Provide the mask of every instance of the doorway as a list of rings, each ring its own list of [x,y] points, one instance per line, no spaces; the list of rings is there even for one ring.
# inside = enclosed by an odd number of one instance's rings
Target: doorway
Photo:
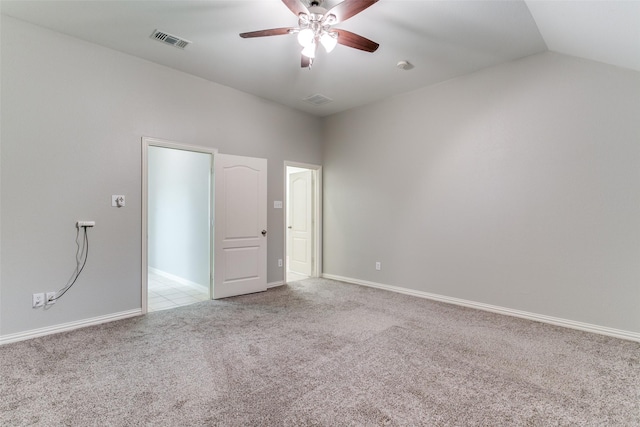
[[[213,272],[213,243],[212,210],[213,206],[212,171],[214,150],[200,147],[193,147],[151,138],[143,138],[143,225],[142,306],[143,312],[164,310],[211,299],[211,279]]]
[[[143,313],[216,298],[222,298],[266,290],[267,160],[219,153],[216,149],[181,144],[147,137],[142,137],[142,278],[141,307]],[[155,288],[156,279],[165,293],[159,294]],[[173,303],[166,302],[154,297],[161,297]]]
[[[285,224],[285,283],[301,280],[311,277],[319,277],[321,270],[321,166],[290,162],[285,162],[285,193],[286,197]]]

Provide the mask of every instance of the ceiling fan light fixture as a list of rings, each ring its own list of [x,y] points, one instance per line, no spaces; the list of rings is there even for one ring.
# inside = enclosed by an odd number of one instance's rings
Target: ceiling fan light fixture
[[[298,27],[290,27],[276,28],[240,33],[240,37],[245,38],[263,37],[290,34],[297,34],[297,39],[302,48],[302,56],[300,64],[302,68],[310,68],[317,53],[317,45],[322,45],[327,53],[333,51],[337,44],[371,53],[377,50],[379,44],[357,34],[341,29],[332,29],[333,25],[343,22],[378,2],[380,0],[343,0],[334,5],[328,10],[321,6],[325,0],[281,0],[284,4],[298,18]]]
[[[307,48],[309,45],[314,44],[314,38],[315,36],[313,30],[309,28],[306,28],[299,31],[297,38],[298,36],[298,41],[301,46]]]
[[[308,58],[313,59],[315,58],[316,50],[316,46],[314,42],[311,43],[302,50],[302,55],[306,56]]]
[[[333,14],[327,14],[323,19],[322,24],[331,26],[337,22],[337,19],[335,15]]]
[[[336,47],[337,43],[337,34],[332,32],[328,32],[324,31],[320,38],[320,41],[327,53],[329,53]]]
[[[308,25],[309,23],[309,15],[303,12],[301,12],[298,16],[300,25]]]

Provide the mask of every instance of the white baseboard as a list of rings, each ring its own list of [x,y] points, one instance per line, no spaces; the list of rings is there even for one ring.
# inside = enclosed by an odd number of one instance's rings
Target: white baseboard
[[[559,326],[633,341],[640,342],[640,333],[622,330],[596,325],[565,319],[492,305],[451,297],[395,286],[388,285],[356,279],[329,274],[322,274],[323,278],[355,284],[375,288],[386,290],[432,300],[491,312]]]
[[[285,282],[283,281],[275,281],[277,282],[273,282],[267,283],[267,289],[268,289],[284,285]]]
[[[16,333],[3,336],[0,336],[0,345],[21,341],[29,339],[73,330],[86,327],[142,315],[142,310],[138,308],[133,310],[105,315],[79,321],[72,322]]]
[[[202,290],[204,292],[208,293],[210,288],[206,285],[190,281],[186,279],[158,269],[152,267],[148,267],[148,272],[154,274],[155,274],[168,279],[186,286]]]

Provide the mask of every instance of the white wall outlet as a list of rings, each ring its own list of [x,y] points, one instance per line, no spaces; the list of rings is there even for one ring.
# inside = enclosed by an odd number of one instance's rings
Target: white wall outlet
[[[125,206],[126,200],[124,195],[112,195],[112,207],[119,207],[117,208],[123,207]]]
[[[278,267],[283,267],[283,261],[282,259],[278,259]]]
[[[83,227],[94,227],[95,225],[95,221],[84,221],[78,220],[76,224],[76,225],[78,228]]]
[[[376,262],[375,265],[375,269],[379,271],[380,269],[381,271],[381,262]]]
[[[281,201],[274,201],[274,208],[277,209],[282,209],[283,207],[283,202]]]
[[[44,305],[45,299],[45,294],[43,293],[37,293],[32,295],[32,307],[34,308],[41,307]]]
[[[56,292],[47,292],[45,295],[45,305],[52,305],[56,303],[56,298],[55,300],[56,294]]]

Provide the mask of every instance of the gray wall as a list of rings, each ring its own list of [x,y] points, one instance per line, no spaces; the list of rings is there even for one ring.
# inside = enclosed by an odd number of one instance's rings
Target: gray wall
[[[1,24],[1,78],[0,233],[0,336],[140,308],[141,299],[141,136],[148,136],[215,148],[225,153],[269,159],[268,280],[275,283],[283,277],[276,260],[283,257],[283,210],[272,210],[273,200],[283,200],[284,160],[324,164],[324,269],[326,273],[397,286],[640,333],[640,221],[640,127],[640,73],[550,53],[527,58],[321,120],[216,84],[3,16]],[[30,308],[31,293],[59,290],[75,267],[75,220],[92,220],[90,261],[78,284],[50,310]],[[110,207],[110,194],[126,194],[127,207],[120,209]],[[375,272],[374,262],[382,261],[382,271]]]
[[[324,154],[324,273],[416,290],[622,330],[640,333],[640,73],[627,70],[547,52],[327,118]],[[375,261],[382,261],[382,271],[375,271]]]
[[[1,55],[2,112],[1,201],[2,261],[1,268],[0,335],[6,335],[135,309],[141,307],[141,137],[147,136],[218,149],[222,153],[268,158],[268,182],[268,282],[283,280],[283,269],[277,267],[277,259],[283,258],[283,210],[272,209],[272,200],[283,200],[284,160],[319,164],[321,160],[321,120],[208,81],[13,19],[2,15]],[[88,264],[80,280],[51,310],[31,309],[31,293],[55,291],[64,285],[75,267],[75,223],[77,219],[96,220],[97,226],[89,231],[91,247]],[[111,194],[126,194],[127,207],[120,209],[110,207]]]
[[[211,233],[209,225],[211,201],[211,181],[212,155],[208,154],[151,146],[148,150],[148,266],[164,272],[168,273],[209,288],[211,255],[210,250],[211,244],[210,239]]]

